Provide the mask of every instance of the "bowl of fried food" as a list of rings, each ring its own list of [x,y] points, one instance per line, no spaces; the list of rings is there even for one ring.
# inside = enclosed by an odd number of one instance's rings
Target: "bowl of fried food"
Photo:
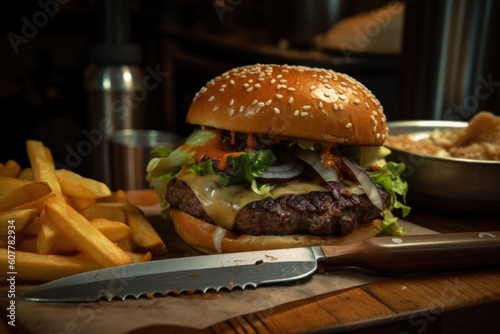
[[[385,144],[391,151],[388,160],[402,162],[406,165],[406,169],[402,176],[409,183],[409,192],[406,200],[413,206],[417,206],[450,212],[477,214],[500,212],[500,117],[490,112],[482,111],[473,116],[469,122],[430,120],[413,120],[388,122],[389,136]]]

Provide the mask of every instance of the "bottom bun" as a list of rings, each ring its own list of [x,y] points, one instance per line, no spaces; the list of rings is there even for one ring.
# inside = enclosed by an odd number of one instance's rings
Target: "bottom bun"
[[[311,246],[328,245],[342,245],[349,244],[370,238],[375,236],[380,232],[382,224],[382,220],[375,220],[360,227],[351,233],[343,236],[328,236],[322,237],[318,236],[300,235],[275,236],[267,235],[260,236],[248,235],[238,235],[228,230],[213,225],[174,208],[170,208],[170,212],[177,234],[187,243],[196,249],[206,254],[227,253],[262,250],[290,248]]]

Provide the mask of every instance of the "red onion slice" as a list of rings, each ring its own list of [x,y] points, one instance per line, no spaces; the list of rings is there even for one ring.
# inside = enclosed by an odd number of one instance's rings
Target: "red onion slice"
[[[293,151],[295,156],[305,162],[309,165],[327,182],[339,182],[339,178],[336,171],[333,167],[329,168],[325,167],[322,163],[320,154],[317,152],[301,149],[297,149]]]
[[[350,161],[344,157],[343,161],[348,168],[354,173],[360,184],[368,196],[370,200],[375,206],[381,210],[384,210],[384,205],[382,197],[378,188],[365,170]]]
[[[278,164],[273,165],[269,167],[259,179],[260,181],[275,182],[282,182],[293,179],[299,176],[303,173],[304,169],[304,164],[298,159],[292,156],[288,155],[284,155],[278,162]]]

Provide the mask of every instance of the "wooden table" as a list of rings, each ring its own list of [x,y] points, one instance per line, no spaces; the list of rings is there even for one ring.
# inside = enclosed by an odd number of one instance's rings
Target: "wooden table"
[[[490,267],[390,277],[373,283],[321,295],[311,298],[281,305],[268,310],[248,314],[221,322],[202,330],[185,327],[165,326],[150,326],[130,333],[234,333],[271,333],[336,332],[353,331],[359,333],[383,332],[388,333],[491,333],[500,331],[500,267]],[[500,215],[489,215],[482,217],[472,217],[453,215],[415,209],[407,219],[416,224],[444,233],[464,231],[487,231],[500,230]],[[134,204],[146,204],[155,199],[154,192],[130,192],[130,197]],[[25,333],[19,326],[14,332]]]
[[[168,333],[172,332],[193,333],[272,333],[335,332],[354,331],[360,333],[384,332],[389,333],[426,333],[439,332],[462,333],[487,333],[500,332],[500,267],[493,267],[468,270],[448,271],[389,278],[373,283],[282,305],[269,310],[249,314],[231,319],[202,330],[169,326],[151,326],[131,333]],[[487,231],[500,230],[500,214],[487,215],[476,217],[436,212],[427,212],[422,209],[414,208],[407,220],[418,225],[443,233],[474,231]]]

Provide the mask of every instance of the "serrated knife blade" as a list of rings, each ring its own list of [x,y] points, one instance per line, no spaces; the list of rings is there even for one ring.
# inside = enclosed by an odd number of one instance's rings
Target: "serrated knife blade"
[[[359,267],[383,273],[405,273],[413,271],[427,271],[500,264],[500,231],[492,232],[472,232],[420,235],[396,237],[378,237],[343,246],[322,246],[198,256],[152,261],[96,270],[59,279],[40,285],[20,296],[21,300],[41,302],[89,302],[94,301],[159,296],[164,295],[213,291],[239,289],[264,285],[292,282],[308,278],[317,271],[319,262],[324,268],[337,267]]]

